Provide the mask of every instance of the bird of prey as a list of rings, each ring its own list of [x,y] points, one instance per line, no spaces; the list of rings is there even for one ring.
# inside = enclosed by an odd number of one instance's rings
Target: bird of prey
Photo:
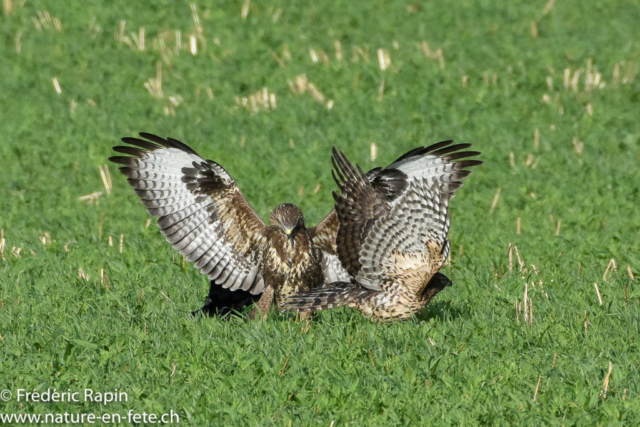
[[[438,271],[449,256],[450,244],[447,238],[450,221],[448,212],[449,202],[471,171],[464,169],[483,163],[473,159],[458,160],[481,154],[474,151],[464,151],[470,144],[452,145],[454,141],[444,141],[428,147],[417,148],[405,154],[386,168],[373,170],[365,174],[359,166],[354,167],[344,154],[334,148],[332,159],[334,167],[333,176],[340,190],[339,194],[334,191],[335,207],[339,223],[336,240],[338,258],[352,279],[324,287],[300,292],[285,301],[285,305],[301,312],[310,312],[342,306],[347,306],[361,311],[365,317],[379,321],[405,319],[420,311],[439,292],[452,282]]]
[[[147,133],[139,133],[143,139],[127,137],[121,139],[129,146],[115,146],[114,151],[130,156],[111,156],[110,161],[124,166],[120,168],[151,215],[159,217],[158,224],[167,241],[209,278],[211,285],[209,295],[202,312],[212,315],[237,310],[257,301],[257,308],[249,315],[265,317],[274,298],[278,308],[287,296],[320,286],[325,282],[333,282],[348,279],[335,255],[335,231],[337,227],[337,216],[331,214],[314,228],[306,228],[302,211],[297,206],[287,203],[277,206],[271,213],[268,227],[250,205],[230,175],[216,162],[204,159],[184,143],[171,138],[166,139]]]

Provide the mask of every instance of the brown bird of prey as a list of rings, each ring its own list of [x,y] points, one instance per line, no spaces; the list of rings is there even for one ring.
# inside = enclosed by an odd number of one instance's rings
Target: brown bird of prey
[[[335,255],[335,234],[337,218],[331,214],[315,228],[306,229],[302,211],[295,205],[287,203],[277,206],[271,213],[269,227],[261,220],[229,174],[216,162],[205,160],[185,144],[174,139],[164,139],[148,133],[139,133],[143,139],[126,137],[121,140],[130,146],[115,146],[114,151],[129,155],[110,157],[110,161],[123,165],[119,170],[126,176],[150,214],[159,218],[158,225],[169,243],[209,278],[211,285],[208,299],[201,310],[208,315],[220,314],[239,309],[256,301],[261,316],[265,317],[274,298],[279,308],[284,298],[300,291],[310,290],[325,283],[348,279]],[[250,317],[255,317],[258,313],[255,308]]]
[[[447,238],[450,221],[448,210],[449,202],[470,172],[464,169],[481,164],[478,160],[455,160],[480,155],[477,151],[459,151],[468,148],[470,144],[453,145],[451,140],[412,150],[384,169],[375,169],[365,174],[359,166],[354,167],[344,154],[333,148],[333,175],[341,194],[334,192],[335,208],[339,222],[336,240],[338,258],[353,279],[325,287],[300,292],[285,301],[285,305],[302,312],[310,312],[342,306],[352,307],[360,311],[368,318],[381,321],[388,320],[407,319],[427,305],[434,296],[450,283],[449,279],[437,272],[445,263],[450,250],[450,243]]]

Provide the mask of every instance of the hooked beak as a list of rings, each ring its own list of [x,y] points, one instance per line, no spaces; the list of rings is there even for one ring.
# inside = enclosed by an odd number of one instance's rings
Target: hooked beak
[[[293,229],[284,229],[284,232],[286,236],[290,239],[293,237]]]

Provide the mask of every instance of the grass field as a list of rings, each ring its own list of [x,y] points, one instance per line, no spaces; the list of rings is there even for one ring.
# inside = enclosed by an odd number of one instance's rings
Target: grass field
[[[640,424],[640,285],[640,189],[640,9],[636,1],[525,2],[469,0],[414,3],[407,1],[341,2],[231,1],[197,3],[194,10],[189,2],[83,2],[83,8],[57,1],[4,0],[4,15],[0,16],[0,349],[0,386],[14,395],[0,404],[0,414],[177,412],[181,423],[197,425],[475,425],[479,424],[628,425]],[[187,313],[200,307],[208,289],[207,280],[173,252],[113,164],[108,166],[114,184],[109,195],[99,172],[119,138],[142,131],[177,138],[225,166],[263,219],[275,205],[286,201],[299,204],[312,225],[332,209],[330,149],[334,144],[365,169],[386,164],[411,148],[448,139],[473,143],[484,161],[452,202],[451,263],[443,270],[454,281],[416,321],[378,325],[347,309],[323,312],[310,324],[273,312],[266,322],[188,318]],[[17,390],[127,392],[127,403],[16,401]],[[377,144],[377,159],[371,160],[371,144]]]

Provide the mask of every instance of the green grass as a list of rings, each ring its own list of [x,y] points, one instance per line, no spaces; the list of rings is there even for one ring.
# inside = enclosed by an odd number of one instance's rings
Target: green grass
[[[421,5],[399,2],[252,2],[247,19],[241,19],[242,1],[197,3],[203,36],[195,56],[188,52],[188,35],[195,33],[189,2],[85,2],[83,7],[30,0],[0,19],[0,228],[4,230],[6,260],[0,261],[0,389],[11,389],[15,398],[0,404],[0,413],[115,412],[179,413],[181,423],[231,425],[354,425],[477,424],[632,425],[640,422],[639,285],[626,272],[640,273],[640,126],[638,105],[640,100],[640,9],[635,1],[558,2],[544,15],[545,2],[440,1]],[[79,196],[104,190],[99,171],[120,137],[145,131],[180,139],[227,168],[263,219],[279,202],[299,203],[312,225],[331,209],[330,147],[335,144],[365,168],[385,164],[411,148],[448,139],[475,144],[484,161],[452,202],[452,263],[444,271],[454,281],[416,321],[378,325],[347,309],[323,313],[309,326],[273,312],[267,322],[187,318],[187,313],[201,305],[209,287],[205,278],[181,261],[154,226],[144,228],[148,216],[123,177],[110,165],[114,187],[97,205],[78,201]],[[109,404],[16,402],[16,389],[126,391],[129,402]],[[236,97],[247,97],[265,87],[277,96],[277,108],[254,113],[236,106]],[[304,73],[325,97],[324,103],[292,92],[287,82]],[[115,38],[120,20],[126,21],[126,34],[145,28],[146,50],[135,50]],[[180,29],[185,50],[162,55],[153,40],[165,31],[170,49]],[[157,63],[162,63],[164,100],[153,98],[143,84],[156,76]],[[527,284],[533,310],[532,324],[516,313]],[[35,27],[39,10],[61,19],[62,29]],[[607,85],[591,90],[585,88],[588,60]],[[564,69],[580,70],[578,91],[563,89]],[[444,68],[416,45],[423,41],[443,50]],[[516,244],[526,268],[521,272],[514,250],[512,272],[508,261],[509,244]],[[389,51],[392,66],[383,71],[378,65],[377,48]],[[331,62],[312,62],[309,49],[326,52]],[[599,396],[610,364],[612,369],[606,399]],[[179,95],[183,100],[166,115],[170,95]],[[618,268],[603,280],[603,272],[613,257]],[[337,61],[334,40],[340,40],[345,60]],[[379,159],[370,161],[370,143],[378,143]],[[367,51],[369,59],[352,60],[356,48]],[[572,139],[585,143],[581,156],[574,149]],[[597,283],[604,303],[600,306],[593,282]],[[501,192],[495,210],[490,207],[499,188]],[[537,24],[538,38],[531,37],[532,21]],[[51,237],[44,246],[39,239],[47,231]],[[54,90],[53,78],[59,79],[61,95]],[[539,147],[534,146],[534,130],[539,129]],[[100,283],[101,268],[110,284]],[[90,279],[79,278],[79,267]]]

